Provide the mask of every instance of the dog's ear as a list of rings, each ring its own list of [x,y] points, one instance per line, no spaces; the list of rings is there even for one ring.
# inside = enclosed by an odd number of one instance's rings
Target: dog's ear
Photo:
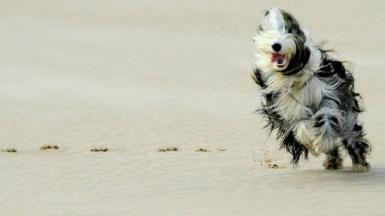
[[[303,58],[302,59],[304,64],[307,64],[310,58],[311,52],[309,48],[307,47],[305,47],[303,55]]]
[[[345,77],[346,79],[346,71],[344,66],[342,62],[338,61],[333,61],[331,62],[335,73],[339,74],[337,75],[344,79]]]
[[[308,62],[310,57],[310,50],[309,48],[305,46],[302,48],[298,48],[298,45],[297,47],[297,51],[295,56],[291,60],[288,66],[283,72],[284,75],[292,75],[297,73],[303,69]]]
[[[261,73],[260,75],[260,70],[256,68],[252,71],[254,72],[252,76],[253,79],[256,83],[257,84],[263,89],[266,88],[266,85],[262,78]]]

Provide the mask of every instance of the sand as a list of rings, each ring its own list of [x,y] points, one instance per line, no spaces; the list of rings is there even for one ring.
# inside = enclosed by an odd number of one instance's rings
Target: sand
[[[385,148],[383,144],[385,116],[383,111],[385,72],[383,59],[385,8],[385,1],[218,1],[180,1],[174,0],[154,1],[99,1],[22,0],[1,2],[0,18],[0,124],[0,174],[0,216],[102,215],[206,215],[210,216],[259,215],[385,215]],[[274,137],[268,137],[261,117],[254,113],[259,103],[257,88],[250,78],[255,49],[251,40],[264,9],[277,6],[292,12],[313,35],[315,41],[328,41],[326,47],[334,48],[338,58],[352,62],[357,82],[357,89],[363,95],[366,111],[361,117],[374,150],[369,158],[373,169],[366,173],[352,173],[350,159],[346,157],[345,169],[338,171],[324,171],[321,165],[323,157],[311,157],[297,168],[291,168],[289,155],[279,149]]]

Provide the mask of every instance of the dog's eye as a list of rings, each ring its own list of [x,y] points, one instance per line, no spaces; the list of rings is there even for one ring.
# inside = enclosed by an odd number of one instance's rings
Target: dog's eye
[[[259,31],[263,31],[263,29],[261,25],[259,25],[258,30]]]

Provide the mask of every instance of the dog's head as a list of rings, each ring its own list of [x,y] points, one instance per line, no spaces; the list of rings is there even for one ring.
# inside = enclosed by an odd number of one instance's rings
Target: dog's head
[[[258,52],[256,56],[257,58],[257,67],[267,72],[279,72],[285,75],[293,75],[300,71],[305,66],[309,59],[310,55],[310,50],[306,45],[307,37],[306,33],[301,29],[299,24],[295,18],[287,12],[278,8],[274,8],[267,11],[264,16],[254,39]]]

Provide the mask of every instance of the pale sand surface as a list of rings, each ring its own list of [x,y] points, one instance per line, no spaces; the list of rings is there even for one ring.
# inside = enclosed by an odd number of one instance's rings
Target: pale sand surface
[[[385,148],[383,144],[385,119],[384,110],[385,71],[384,67],[385,1],[202,1],[154,1],[92,1],[27,0],[23,1],[1,1],[0,6],[0,125],[0,149],[15,148],[17,153],[0,152],[0,216],[85,215],[197,215],[219,216],[250,215],[385,215]],[[274,6],[284,8],[293,13],[313,34],[315,41],[328,40],[327,47],[336,49],[338,57],[353,63],[359,92],[363,95],[367,112],[362,116],[370,140],[374,148],[369,160],[373,166],[370,173],[351,173],[351,164],[346,156],[346,168],[340,171],[324,171],[321,165],[323,157],[303,161],[298,169],[291,168],[288,154],[278,150],[278,146],[273,137],[268,138],[261,118],[252,112],[259,106],[257,89],[250,78],[254,52],[251,40],[264,9]],[[56,144],[61,149],[46,151],[38,150],[43,144]],[[158,148],[177,146],[177,152],[158,152]],[[89,152],[93,147],[108,147],[109,152]],[[270,160],[282,168],[278,169],[267,168]],[[194,152],[199,148],[205,148],[212,152]]]

